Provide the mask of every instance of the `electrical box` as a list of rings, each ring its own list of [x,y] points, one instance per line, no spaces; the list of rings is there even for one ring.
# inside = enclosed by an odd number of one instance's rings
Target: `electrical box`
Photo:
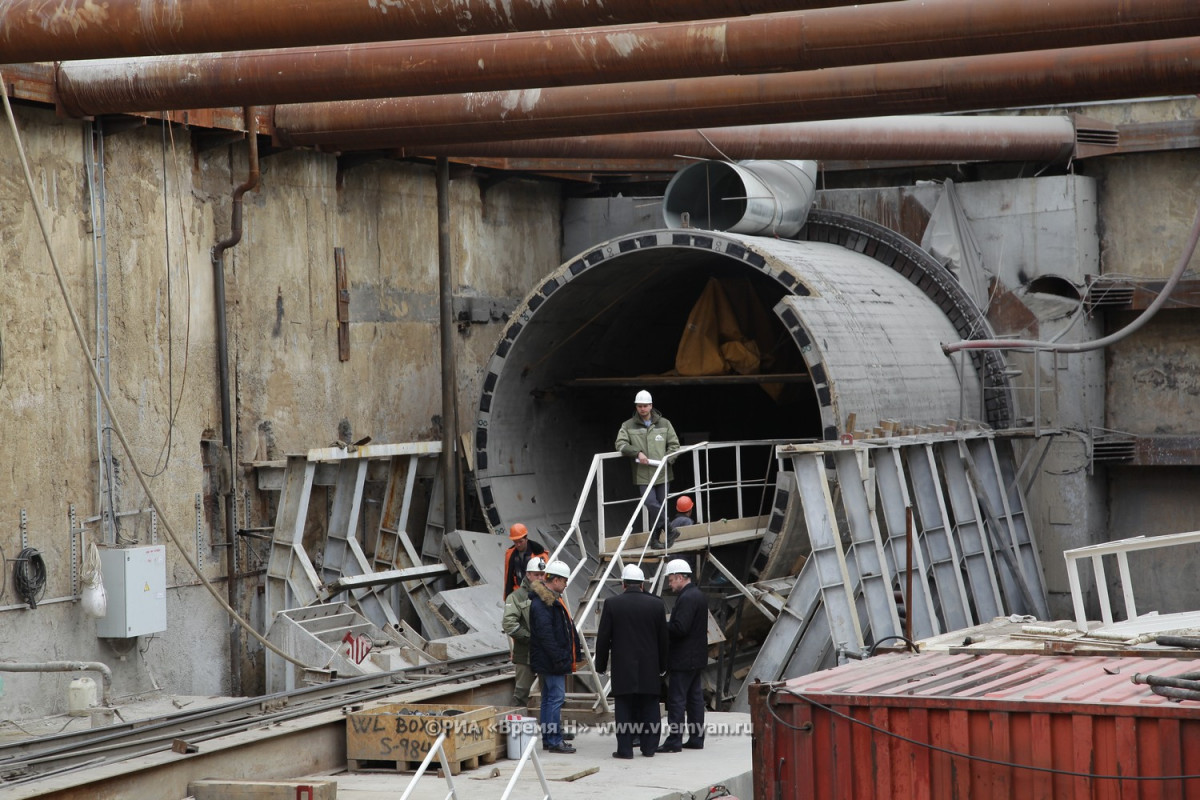
[[[103,581],[107,598],[107,615],[97,620],[97,636],[107,638],[128,638],[163,631],[167,628],[166,601],[166,562],[165,545],[128,548],[99,548]]]

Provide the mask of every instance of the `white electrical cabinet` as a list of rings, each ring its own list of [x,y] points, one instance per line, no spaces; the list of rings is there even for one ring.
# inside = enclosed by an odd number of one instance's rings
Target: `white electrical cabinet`
[[[163,631],[167,628],[166,601],[166,562],[165,545],[128,548],[103,548],[99,550],[103,581],[107,598],[107,615],[97,620],[97,636],[108,638],[128,638]]]

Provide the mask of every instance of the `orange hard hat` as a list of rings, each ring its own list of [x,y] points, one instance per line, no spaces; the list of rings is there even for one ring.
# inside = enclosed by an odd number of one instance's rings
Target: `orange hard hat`
[[[683,495],[678,498],[676,502],[676,507],[679,512],[686,513],[693,509],[694,504],[692,500],[688,495]]]
[[[521,523],[514,523],[509,529],[509,539],[515,541],[526,537],[528,533],[525,525]]]

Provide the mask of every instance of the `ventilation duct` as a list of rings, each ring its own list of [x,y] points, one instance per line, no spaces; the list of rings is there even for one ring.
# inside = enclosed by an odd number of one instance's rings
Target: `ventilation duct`
[[[817,170],[816,161],[748,160],[735,163],[720,161],[697,162],[677,172],[666,188],[663,200],[664,219],[669,228],[697,227],[703,229],[756,235],[761,234],[789,238],[796,235],[803,226],[814,199]]]

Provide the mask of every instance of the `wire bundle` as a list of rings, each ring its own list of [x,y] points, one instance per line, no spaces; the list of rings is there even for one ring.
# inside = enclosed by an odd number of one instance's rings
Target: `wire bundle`
[[[14,577],[15,589],[19,597],[32,609],[36,608],[37,602],[44,594],[46,583],[46,568],[45,563],[39,551],[35,548],[26,548],[20,551],[14,566]]]

